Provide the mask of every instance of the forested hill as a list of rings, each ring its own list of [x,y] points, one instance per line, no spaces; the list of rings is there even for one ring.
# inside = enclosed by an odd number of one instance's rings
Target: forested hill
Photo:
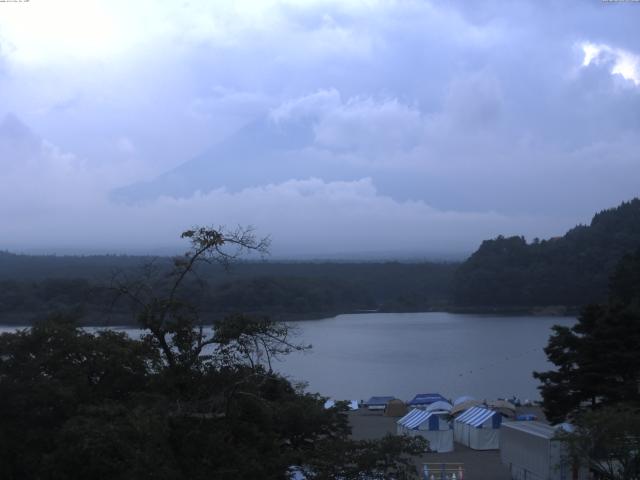
[[[459,267],[454,279],[454,303],[460,306],[527,307],[559,305],[577,306],[606,300],[608,280],[617,263],[625,254],[635,251],[640,245],[640,200],[636,198],[617,207],[597,213],[589,226],[577,226],[561,237],[527,243],[523,237],[498,237],[492,240],[484,241],[476,252]]]

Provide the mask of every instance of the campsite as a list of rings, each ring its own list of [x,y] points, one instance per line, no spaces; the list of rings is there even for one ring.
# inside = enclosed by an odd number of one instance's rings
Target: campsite
[[[571,428],[566,424],[561,427],[553,427],[547,423],[541,408],[537,405],[515,405],[507,400],[479,401],[470,396],[464,396],[450,401],[440,394],[419,394],[406,402],[389,395],[375,396],[365,401],[350,401],[348,414],[354,440],[379,439],[388,434],[397,435],[422,436],[429,441],[429,451],[414,459],[416,466],[426,480],[481,479],[503,480],[520,479],[547,479],[551,480],[572,479],[584,480],[588,478],[586,471],[575,468],[576,477],[569,475],[574,473],[574,468],[562,461],[561,444],[553,439],[558,428]]]

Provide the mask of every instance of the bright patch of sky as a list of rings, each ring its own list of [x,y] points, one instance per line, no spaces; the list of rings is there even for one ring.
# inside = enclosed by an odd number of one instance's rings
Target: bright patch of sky
[[[597,64],[606,63],[610,63],[610,73],[613,75],[619,75],[626,80],[632,81],[636,86],[640,85],[640,56],[626,50],[615,48],[605,44],[596,45],[587,42],[582,44],[582,49],[584,53],[583,66],[587,67],[593,63]]]

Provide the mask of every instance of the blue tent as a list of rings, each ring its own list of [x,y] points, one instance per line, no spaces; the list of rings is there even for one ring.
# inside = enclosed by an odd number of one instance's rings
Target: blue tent
[[[437,401],[447,401],[443,396],[437,393],[428,393],[424,394],[417,394],[407,405],[414,406],[427,406]]]

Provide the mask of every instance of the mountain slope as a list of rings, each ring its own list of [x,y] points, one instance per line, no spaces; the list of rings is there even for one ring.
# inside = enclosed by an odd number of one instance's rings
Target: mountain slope
[[[117,201],[129,203],[150,200],[163,196],[182,198],[188,197],[199,191],[203,193],[222,188],[234,192],[248,188],[280,183],[292,179],[322,178],[327,181],[360,178],[356,173],[344,168],[340,170],[341,174],[338,178],[331,162],[310,162],[302,160],[301,152],[313,145],[313,123],[311,119],[302,118],[278,122],[266,116],[250,123],[226,139],[197,156],[147,182],[141,182],[112,191],[112,198]]]

